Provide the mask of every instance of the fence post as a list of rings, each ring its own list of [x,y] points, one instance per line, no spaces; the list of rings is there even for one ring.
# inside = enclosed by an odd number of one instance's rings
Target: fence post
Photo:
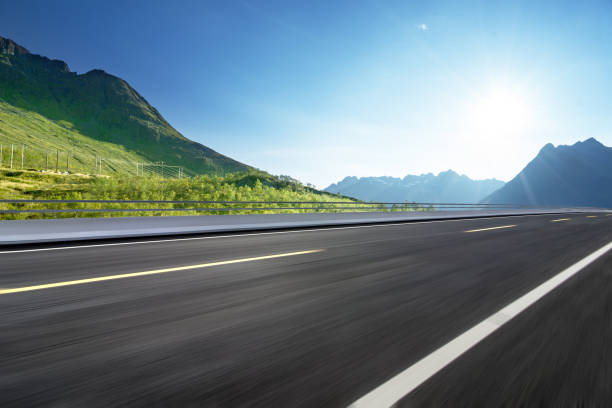
[[[23,144],[22,143],[21,159],[21,169],[23,169],[24,159],[24,153],[25,145]]]
[[[59,149],[56,149],[56,174],[59,170]]]
[[[163,179],[164,175],[164,163],[162,160],[161,165],[161,176]]]
[[[70,151],[67,151],[66,154],[66,171],[68,174],[69,170],[69,161]]]
[[[2,167],[3,151],[3,146],[4,145],[0,144],[0,168]]]
[[[45,152],[46,157],[46,161],[45,170],[48,171],[49,159],[49,153],[47,149]]]
[[[11,154],[10,165],[10,169],[14,168],[13,167],[13,158],[14,146],[15,145],[11,144]]]
[[[136,163],[136,176],[140,175],[139,174],[139,165],[137,161]]]

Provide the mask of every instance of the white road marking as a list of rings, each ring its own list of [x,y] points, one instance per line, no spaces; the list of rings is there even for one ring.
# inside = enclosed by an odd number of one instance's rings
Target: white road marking
[[[508,225],[500,226],[485,228],[469,230],[465,231],[466,232],[470,233],[475,232],[487,231],[501,229],[505,229],[509,228],[516,227],[515,223],[514,225]]]
[[[454,219],[447,219],[424,221],[411,221],[395,223],[338,227],[332,227],[296,230],[250,233],[239,233],[231,235],[208,236],[200,237],[178,238],[141,241],[83,245],[79,245],[60,247],[0,251],[0,254],[22,253],[33,252],[63,250],[86,248],[106,247],[111,246],[134,245],[156,243],[214,239],[233,238],[266,235],[284,234],[301,233],[323,231],[366,228],[376,228],[394,226],[404,226],[414,224],[420,224],[446,222],[471,221],[498,218],[507,218],[543,216],[549,216],[552,214],[531,214],[529,215],[503,216]]]
[[[612,241],[606,245],[587,256],[514,301],[466,331],[448,343],[436,350],[402,372],[351,404],[348,408],[375,407],[390,407],[408,394],[432,376],[485,338],[489,335],[550,292],[612,249]]]
[[[550,221],[552,222],[562,222],[572,220],[569,218],[560,218],[562,219],[556,219]]]

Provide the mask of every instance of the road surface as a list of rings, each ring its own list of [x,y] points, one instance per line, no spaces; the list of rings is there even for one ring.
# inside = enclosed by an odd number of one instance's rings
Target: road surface
[[[384,395],[389,383],[502,308],[612,242],[612,216],[602,213],[505,217],[179,238],[165,238],[4,249],[0,254],[0,406],[65,406],[88,407],[126,406],[299,407],[349,406],[378,389]],[[612,251],[605,252],[529,307],[415,387],[403,390],[398,406],[493,406],[502,405],[585,406],[606,405],[612,398]]]

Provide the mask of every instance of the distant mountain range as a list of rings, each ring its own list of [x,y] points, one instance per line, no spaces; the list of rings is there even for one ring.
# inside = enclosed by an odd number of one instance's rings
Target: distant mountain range
[[[21,143],[45,149],[57,148],[124,161],[163,161],[168,164],[183,166],[187,174],[220,174],[250,170],[251,167],[223,155],[201,144],[188,139],[171,126],[156,109],[125,81],[98,69],[82,74],[72,73],[66,63],[30,53],[27,49],[6,38],[0,37],[0,141],[7,143]]]
[[[545,145],[534,159],[513,179],[504,186],[484,199],[484,203],[498,203],[521,204],[548,206],[591,206],[612,208],[612,148],[605,146],[593,138],[569,146],[563,145],[555,147],[551,144]]]
[[[431,173],[419,175],[408,175],[403,178],[385,177],[347,177],[341,181],[327,187],[324,191],[340,194],[366,201],[387,202],[434,202],[477,203],[505,184],[497,179],[473,180],[466,176],[457,174],[452,169],[435,175]]]

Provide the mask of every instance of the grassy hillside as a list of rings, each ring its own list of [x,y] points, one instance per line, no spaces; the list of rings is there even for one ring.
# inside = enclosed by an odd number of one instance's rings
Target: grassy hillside
[[[254,171],[223,176],[200,176],[182,179],[164,179],[145,177],[121,177],[78,175],[67,175],[30,171],[12,171],[0,168],[0,197],[7,199],[106,199],[129,200],[175,200],[179,201],[198,200],[225,201],[308,201],[327,202],[332,201],[355,202],[348,198],[318,191],[293,181]],[[39,215],[33,214],[2,215],[2,219],[47,218],[84,216],[168,215],[225,214],[229,212],[212,211],[210,212],[154,212],[132,213],[70,213]],[[64,204],[60,206],[51,205],[33,207],[29,204],[0,204],[0,209],[59,208],[157,208],[158,204]],[[187,204],[181,207],[171,205],[163,208],[193,208],[195,204]],[[240,211],[230,213],[261,213],[265,211]],[[286,210],[285,212],[308,212],[311,210]],[[307,208],[313,205],[302,205]]]
[[[31,54],[24,48],[7,39],[0,38],[0,143],[24,143],[45,149],[58,149],[71,150],[73,155],[81,157],[80,161],[91,160],[95,167],[95,156],[101,156],[108,160],[123,161],[163,161],[168,164],[185,167],[187,175],[207,174],[222,175],[234,172],[249,171],[250,167],[220,154],[209,148],[186,138],[177,131],[135,90],[125,81],[98,69],[79,75],[70,71],[66,63]]]
[[[14,143],[14,169],[20,168],[22,144],[26,145],[24,157],[24,169],[43,169],[46,165],[46,153],[50,156],[49,168],[54,169],[58,148],[59,152],[60,169],[65,170],[66,154],[70,152],[69,166],[72,172],[89,173],[97,173],[96,164],[96,157],[105,157],[104,170],[108,172],[116,171],[123,173],[135,173],[134,163],[147,161],[146,157],[129,151],[123,146],[90,138],[83,134],[70,123],[65,121],[53,121],[37,113],[18,108],[0,100],[0,144],[2,144],[2,167],[8,167],[10,162],[10,145]]]

